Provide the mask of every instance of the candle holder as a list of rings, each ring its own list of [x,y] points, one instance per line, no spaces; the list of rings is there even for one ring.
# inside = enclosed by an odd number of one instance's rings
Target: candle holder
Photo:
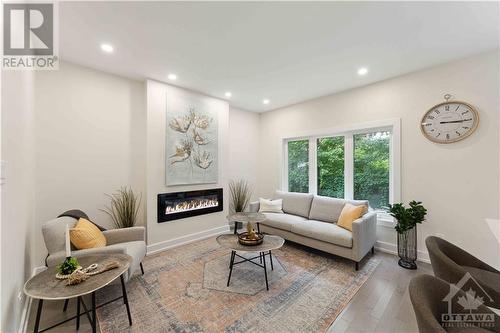
[[[65,261],[58,265],[57,268],[57,272],[61,275],[69,275],[79,268],[81,268],[76,258],[74,257],[66,257]]]

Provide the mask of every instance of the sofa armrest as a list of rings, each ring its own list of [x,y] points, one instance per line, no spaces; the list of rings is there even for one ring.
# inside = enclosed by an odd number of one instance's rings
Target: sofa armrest
[[[370,250],[374,246],[376,242],[377,212],[368,212],[360,218],[354,221],[352,225],[353,249],[355,260],[358,261],[362,259]]]
[[[111,245],[121,243],[135,241],[145,241],[145,227],[140,226],[138,227],[134,227],[118,229],[114,229],[103,231],[105,237],[107,242],[107,245]]]
[[[258,201],[254,201],[256,202],[251,202],[249,205],[249,212],[258,212],[260,208],[260,202]]]

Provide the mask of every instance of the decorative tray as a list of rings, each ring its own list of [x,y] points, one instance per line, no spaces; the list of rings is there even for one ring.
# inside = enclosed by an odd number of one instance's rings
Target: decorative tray
[[[248,232],[244,232],[239,234],[238,235],[238,242],[243,245],[249,246],[253,246],[260,245],[263,241],[264,237],[265,236],[259,233],[254,233],[252,238]]]

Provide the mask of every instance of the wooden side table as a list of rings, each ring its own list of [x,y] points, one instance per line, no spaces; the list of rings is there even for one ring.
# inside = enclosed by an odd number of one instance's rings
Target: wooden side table
[[[34,330],[35,333],[43,332],[67,322],[76,318],[76,329],[79,329],[81,315],[86,315],[92,327],[92,331],[95,333],[97,329],[97,324],[96,309],[103,306],[123,298],[127,313],[130,325],[132,325],[132,320],[123,275],[128,270],[133,258],[125,254],[109,254],[107,255],[96,255],[84,256],[77,258],[82,267],[87,267],[93,263],[104,264],[108,262],[115,261],[119,263],[119,267],[90,277],[85,281],[79,284],[70,286],[66,285],[67,281],[56,279],[55,275],[56,273],[55,267],[51,267],[28,280],[24,286],[24,293],[28,296],[39,300]],[[44,301],[49,300],[66,300],[71,298],[77,298],[77,314],[72,317],[42,330],[39,330],[41,315]],[[114,281],[120,276],[122,291],[122,296],[96,306],[95,293],[102,288]],[[92,303],[90,309],[88,309],[82,298],[83,296],[91,294]],[[81,312],[81,305],[85,311]]]

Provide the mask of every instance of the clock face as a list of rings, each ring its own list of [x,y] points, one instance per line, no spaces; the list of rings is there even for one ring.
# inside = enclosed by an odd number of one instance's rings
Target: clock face
[[[446,102],[437,105],[432,108],[426,113],[422,119],[421,126],[422,133],[430,140],[437,143],[452,143],[464,139],[473,133],[477,127],[479,120],[478,112],[469,104],[462,102]]]

